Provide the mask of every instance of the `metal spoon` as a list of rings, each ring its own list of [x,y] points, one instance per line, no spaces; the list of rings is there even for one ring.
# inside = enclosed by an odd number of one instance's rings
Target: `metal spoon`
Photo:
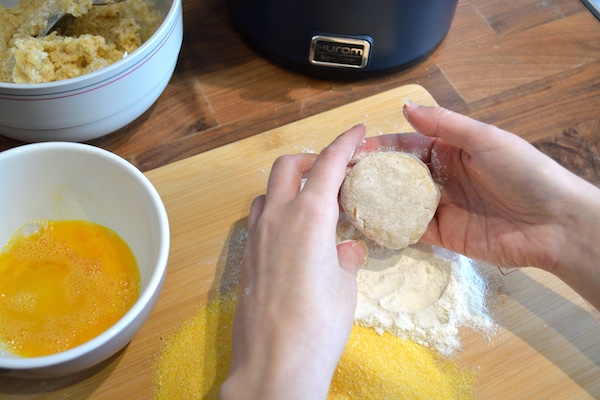
[[[41,37],[45,36],[51,32],[56,24],[64,17],[65,17],[66,13],[61,11],[48,15],[46,27],[37,37]],[[92,5],[106,5],[110,3],[119,2],[124,0],[93,0]]]

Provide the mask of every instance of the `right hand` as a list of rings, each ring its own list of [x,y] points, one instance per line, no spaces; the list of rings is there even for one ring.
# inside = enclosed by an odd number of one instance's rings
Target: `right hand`
[[[441,246],[475,259],[506,267],[538,266],[565,278],[566,272],[562,271],[569,254],[575,260],[573,240],[590,229],[589,213],[595,208],[597,216],[600,199],[599,190],[571,173],[518,136],[439,107],[427,107],[408,102],[404,110],[408,120],[419,133],[380,136],[371,138],[356,151],[368,151],[387,147],[418,154],[430,167],[435,180],[441,185],[442,196],[435,216],[421,240],[434,245]]]

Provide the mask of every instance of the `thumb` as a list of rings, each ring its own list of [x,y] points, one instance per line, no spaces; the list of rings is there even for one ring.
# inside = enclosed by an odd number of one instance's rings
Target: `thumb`
[[[338,244],[337,247],[338,256],[340,267],[353,273],[356,273],[359,268],[365,263],[368,253],[367,247],[364,241],[360,240],[348,240]]]
[[[464,137],[466,131],[470,134],[477,129],[477,122],[466,117],[441,107],[435,106],[424,106],[407,99],[403,110],[405,117],[417,132],[430,137],[438,137],[442,139],[446,142],[456,147]],[[459,138],[455,137],[462,136]]]
[[[451,146],[462,149],[471,154],[481,151],[497,148],[506,138],[506,132],[494,126],[481,122],[460,114],[438,106],[423,106],[407,99],[403,110],[405,117],[417,132],[430,137],[438,137]]]

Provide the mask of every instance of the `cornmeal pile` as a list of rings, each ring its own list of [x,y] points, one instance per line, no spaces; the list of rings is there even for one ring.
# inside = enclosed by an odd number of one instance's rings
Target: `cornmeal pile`
[[[475,377],[433,351],[413,342],[401,339],[386,333],[380,335],[373,329],[355,326],[334,376],[328,399],[475,399],[474,388]],[[231,339],[233,318],[236,300],[235,291],[221,296],[198,310],[197,314],[185,323],[165,342],[156,364],[156,399],[217,399],[219,388],[227,375],[231,360]]]
[[[17,7],[7,8],[0,5],[0,81],[15,83],[39,83],[57,81],[75,77],[92,72],[116,62],[142,45],[159,27],[163,18],[149,0],[130,0],[104,5],[92,6],[92,0],[22,0]],[[57,12],[65,12],[75,17],[57,25],[55,30],[46,36],[39,36],[45,27],[48,16]]]

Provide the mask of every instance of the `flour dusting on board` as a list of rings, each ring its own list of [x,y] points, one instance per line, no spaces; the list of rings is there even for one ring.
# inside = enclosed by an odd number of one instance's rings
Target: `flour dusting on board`
[[[310,143],[303,146],[295,145],[294,148],[295,150],[305,154],[317,154],[317,152],[314,148],[314,144]]]
[[[487,286],[485,280],[479,275],[473,262],[464,256],[439,248],[422,244],[418,244],[401,250],[391,250],[380,246],[366,238],[351,225],[343,213],[338,228],[338,240],[363,239],[369,247],[369,257],[366,263],[358,272],[358,283],[359,291],[355,322],[360,325],[373,328],[381,333],[385,331],[402,338],[430,347],[447,356],[454,354],[460,347],[459,328],[464,326],[484,332],[492,332],[496,326],[488,313],[486,302]]]

